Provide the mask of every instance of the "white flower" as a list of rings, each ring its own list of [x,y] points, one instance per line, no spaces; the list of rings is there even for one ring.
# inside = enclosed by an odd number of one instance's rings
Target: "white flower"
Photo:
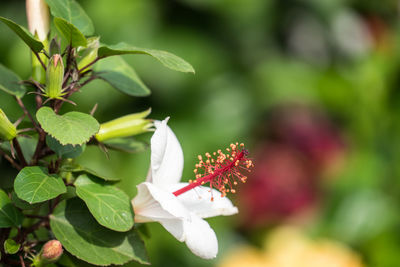
[[[171,129],[167,126],[168,118],[161,122],[156,120],[155,124],[156,130],[151,140],[151,164],[148,176],[145,182],[138,185],[138,194],[132,201],[135,213],[135,221],[140,223],[147,222],[158,222],[177,239],[181,242],[185,242],[191,251],[199,257],[207,259],[215,258],[218,252],[218,242],[215,234],[209,225],[203,218],[211,217],[221,215],[230,215],[238,213],[238,209],[232,205],[231,201],[227,197],[222,197],[219,191],[212,189],[213,201],[211,201],[210,187],[197,187],[176,197],[173,192],[189,184],[180,182],[183,168],[183,153],[180,144]]]
[[[26,0],[26,8],[28,24],[29,31],[34,35],[37,35],[40,41],[44,41],[47,37],[49,33],[50,27],[50,18],[49,9],[45,1],[46,0]]]

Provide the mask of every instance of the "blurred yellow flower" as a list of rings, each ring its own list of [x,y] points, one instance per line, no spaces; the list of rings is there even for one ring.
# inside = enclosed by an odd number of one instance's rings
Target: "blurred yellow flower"
[[[245,266],[256,267],[260,266],[267,267],[359,267],[364,267],[360,256],[344,245],[338,242],[330,240],[312,240],[308,238],[298,229],[290,227],[281,227],[272,232],[266,240],[264,249],[259,249],[249,246],[245,246],[237,248],[224,257],[218,266],[221,267],[228,267]]]

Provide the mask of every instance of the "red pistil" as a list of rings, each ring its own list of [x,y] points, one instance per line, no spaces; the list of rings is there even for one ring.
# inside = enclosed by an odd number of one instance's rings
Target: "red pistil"
[[[220,150],[212,154],[217,157],[214,159],[209,152],[205,154],[206,158],[204,161],[201,155],[198,156],[199,162],[194,170],[196,177],[195,181],[189,180],[189,185],[188,185],[178,190],[173,193],[176,197],[198,186],[204,185],[206,183],[210,182],[210,188],[214,187],[221,192],[222,197],[226,196],[227,192],[235,193],[234,185],[235,187],[238,181],[245,183],[247,178],[247,177],[242,174],[240,170],[243,169],[251,172],[250,168],[255,167],[252,161],[246,157],[248,153],[243,144],[230,144],[230,148],[226,149],[227,153],[225,153]],[[211,200],[213,200],[212,196]]]

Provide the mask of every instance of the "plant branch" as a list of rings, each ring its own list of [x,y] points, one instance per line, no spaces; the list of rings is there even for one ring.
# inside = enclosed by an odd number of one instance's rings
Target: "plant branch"
[[[37,145],[33,156],[32,159],[31,165],[36,165],[39,159],[41,154],[42,154],[42,149],[45,143],[46,135],[46,133],[41,129],[40,128],[38,144]]]
[[[14,159],[13,159],[7,154],[1,150],[0,151],[0,155],[2,155],[12,166],[18,170],[21,170],[22,169],[20,165],[15,162]]]
[[[96,63],[98,60],[102,59],[102,57],[96,57],[93,61],[89,63],[80,69],[78,71],[79,75],[80,73],[81,75],[82,71]]]
[[[21,254],[19,254],[19,256],[21,267],[25,267],[25,263]]]
[[[36,130],[38,132],[40,131],[40,127],[39,126],[33,118],[25,106],[20,98],[16,97],[15,98],[16,100],[19,105],[22,109],[25,115],[30,119]]]
[[[28,165],[23,154],[22,150],[18,141],[17,138],[14,138],[12,141],[13,144],[16,150],[18,158],[23,168],[24,167]]]
[[[47,70],[47,68],[37,52],[33,51],[33,52],[37,58],[44,69],[45,70]]]

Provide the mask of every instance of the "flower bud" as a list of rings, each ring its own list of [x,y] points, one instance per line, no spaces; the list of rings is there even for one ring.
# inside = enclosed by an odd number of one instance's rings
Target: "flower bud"
[[[46,242],[42,249],[33,259],[32,266],[39,267],[46,266],[57,261],[63,253],[63,251],[62,244],[57,240],[51,240],[47,242]]]
[[[136,113],[124,116],[102,124],[100,126],[100,130],[95,136],[98,141],[103,141],[114,138],[131,136],[140,134],[148,131],[154,125],[150,119],[143,119],[151,113],[151,108],[143,112]]]
[[[49,47],[49,49],[50,57],[56,54],[60,54],[61,52],[61,48],[60,44],[57,40],[55,36],[51,41]]]
[[[15,138],[17,134],[17,131],[15,126],[11,123],[1,108],[0,110],[0,139],[7,140],[11,140]]]
[[[64,67],[63,63],[62,58],[59,54],[54,54],[50,59],[47,69],[46,74],[46,81],[45,96],[46,96],[51,99],[57,99],[64,95],[62,91],[62,87],[64,76]]]
[[[92,38],[88,38],[88,44],[86,48],[84,48],[82,55],[82,59],[80,60],[78,64],[78,67],[79,71],[81,69],[93,61],[97,58],[97,54],[100,42],[99,41],[99,37],[90,37]],[[80,48],[83,48],[81,47],[77,49],[79,53]]]
[[[56,261],[62,254],[63,253],[63,249],[61,243],[57,240],[50,240],[43,246],[42,253],[42,258],[48,261]]]
[[[28,24],[29,31],[34,35],[36,35],[39,40],[42,41],[46,40],[48,36],[50,28],[50,18],[49,9],[47,5],[45,0],[26,0],[26,9]]]

